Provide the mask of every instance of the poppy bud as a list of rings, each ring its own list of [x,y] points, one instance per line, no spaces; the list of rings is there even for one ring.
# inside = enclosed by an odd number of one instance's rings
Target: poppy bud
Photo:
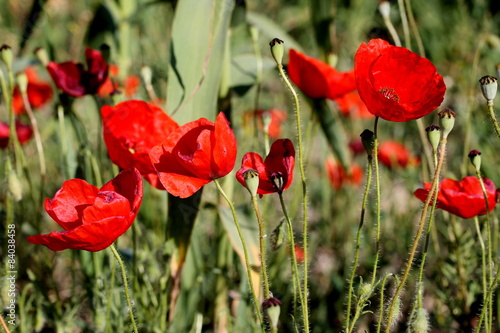
[[[282,65],[282,60],[284,53],[284,41],[281,40],[277,38],[273,38],[269,44],[270,46],[272,55],[278,65]]]
[[[249,29],[250,35],[253,41],[258,41],[259,37],[259,30],[255,27],[256,26],[250,25]]]
[[[284,223],[284,219],[282,219],[278,226],[272,231],[270,238],[271,248],[275,251],[279,249],[284,242],[284,239],[285,233],[283,229]]]
[[[441,133],[441,129],[439,126],[432,124],[426,128],[428,139],[433,149],[433,150],[437,150],[437,149],[439,145]]]
[[[3,44],[0,48],[0,50],[1,58],[8,68],[11,68],[13,59],[13,55],[11,47],[5,44]]]
[[[263,129],[265,133],[269,133],[269,128],[271,123],[272,117],[271,113],[266,111],[262,113],[262,117]]]
[[[369,283],[365,283],[361,285],[359,291],[359,298],[366,299],[368,299],[370,296],[373,290],[373,285]]]
[[[454,126],[456,114],[455,112],[448,108],[446,108],[441,111],[437,114],[440,118],[441,128],[443,131],[443,138],[446,139],[453,128]]]
[[[416,311],[414,322],[412,324],[412,331],[416,333],[427,333],[429,328],[428,315],[426,310],[422,308],[421,308]]]
[[[401,299],[398,297],[397,297],[394,304],[394,310],[391,315],[388,319],[389,326],[393,327],[397,322],[399,319],[401,315]]]
[[[262,307],[265,311],[269,319],[270,324],[276,329],[279,321],[280,309],[281,301],[274,297],[270,297],[270,298],[266,300],[262,303]]]
[[[338,62],[338,55],[332,52],[329,52],[327,56],[328,63],[330,66],[335,68]]]
[[[28,83],[28,79],[27,75],[23,72],[21,73],[20,73],[16,76],[16,80],[20,91],[22,94],[26,94],[27,92]]]
[[[382,0],[378,5],[378,9],[381,15],[384,19],[389,19],[390,13],[390,2],[385,0]]]
[[[34,52],[35,55],[42,65],[46,67],[49,63],[50,62],[48,54],[46,49],[42,47],[39,47],[35,49]]]
[[[278,193],[282,193],[284,184],[283,177],[281,173],[279,172],[273,172],[271,175],[271,180],[276,189],[277,189]]]
[[[15,202],[16,201],[17,202],[21,200],[23,196],[22,185],[17,175],[14,171],[10,171],[8,175],[8,190]]]
[[[487,75],[482,77],[479,81],[480,82],[483,95],[487,101],[488,102],[492,102],[496,95],[498,86],[497,82],[497,78],[494,77],[489,75]]]
[[[363,146],[368,156],[371,158],[374,147],[374,141],[375,139],[374,132],[370,130],[366,129],[360,135],[362,142]]]
[[[243,177],[245,181],[246,187],[250,194],[251,194],[252,198],[256,196],[257,195],[257,191],[259,184],[259,174],[256,170],[252,169],[249,169],[243,173]]]
[[[150,67],[148,66],[142,66],[140,72],[143,80],[147,86],[151,85],[152,81],[152,71]]]
[[[481,152],[477,150],[472,150],[468,155],[469,158],[472,164],[475,168],[475,170],[479,172],[480,171],[481,161]]]

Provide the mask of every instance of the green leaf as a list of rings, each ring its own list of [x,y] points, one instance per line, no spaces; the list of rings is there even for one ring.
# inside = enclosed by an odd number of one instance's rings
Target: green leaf
[[[172,30],[172,36],[170,54],[170,62],[168,72],[169,78],[167,90],[167,110],[180,125],[203,117],[210,119],[215,119],[218,93],[221,77],[224,55],[225,41],[234,5],[233,1],[213,0],[180,0],[177,5]]]

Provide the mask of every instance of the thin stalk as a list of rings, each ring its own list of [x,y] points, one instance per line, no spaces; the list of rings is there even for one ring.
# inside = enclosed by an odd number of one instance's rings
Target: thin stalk
[[[110,285],[108,291],[106,309],[105,323],[106,322],[105,328],[104,332],[112,332],[111,322],[110,318],[111,312],[111,308],[113,292],[115,279],[115,275],[116,269],[115,270],[116,261],[113,260],[111,264],[111,272]]]
[[[483,309],[488,305],[491,300],[492,297],[500,278],[500,264],[497,264],[497,270],[495,274],[494,280],[492,282],[489,287],[488,293],[486,296],[485,301],[484,299]],[[481,331],[482,323],[483,322],[486,311],[482,311],[477,325],[475,333],[479,333]]]
[[[401,41],[397,33],[397,32],[389,18],[387,17],[388,18],[384,18],[384,22],[391,36],[394,41],[396,46],[402,46]]]
[[[133,312],[131,299],[129,294],[129,290],[126,272],[125,267],[121,258],[119,254],[115,248],[113,244],[109,247],[116,259],[121,269],[122,277],[124,286],[124,290],[128,309],[129,316],[130,318],[134,333],[138,333],[138,331]]]
[[[405,0],[405,4],[409,21],[410,27],[416,40],[419,53],[422,57],[425,57],[425,51],[421,37],[418,30],[418,27],[415,20],[411,6],[410,1],[411,0]]]
[[[410,272],[420,239],[424,229],[427,212],[430,203],[434,195],[437,195],[438,182],[445,155],[447,139],[442,137],[440,144],[441,149],[437,167],[436,168],[432,185],[426,200],[424,204],[418,226],[418,229],[415,237],[413,243],[404,273],[393,297],[390,305],[388,314],[387,318],[392,318],[397,298],[403,289]],[[391,327],[389,321],[386,326],[386,333],[389,333]]]
[[[5,332],[6,333],[10,333],[10,331],[7,326],[2,316],[0,314],[0,323]]]
[[[294,281],[297,281],[298,285],[297,285],[299,293],[299,299],[303,313],[303,316],[305,316],[304,309],[304,302],[305,304],[304,296],[302,293],[302,288],[300,284],[300,280],[298,266],[297,259],[295,251],[295,244],[292,223],[289,216],[283,197],[282,193],[278,193],[279,195],[281,205],[286,222],[287,226],[289,242],[290,246],[290,251],[292,258],[292,274],[294,278]],[[294,291],[295,294],[295,288]]]
[[[399,11],[403,27],[403,29],[405,40],[405,46],[407,49],[411,50],[411,44],[409,26],[407,17],[406,12],[404,0],[398,0],[398,3]]]
[[[399,280],[397,276],[397,275],[390,273],[392,274],[387,274],[382,281],[381,288],[379,306],[380,304],[379,312],[379,316],[377,322],[377,333],[381,333],[381,325],[383,320],[384,310],[384,294],[385,286],[387,278],[392,277],[396,280],[396,285],[399,285]]]
[[[479,220],[477,216],[475,216],[474,219],[476,230],[478,235],[478,239],[481,247],[482,261],[482,273],[483,295],[483,299],[485,299],[487,294],[488,286],[487,277],[486,254],[486,250],[481,231],[479,224]],[[489,309],[486,303],[484,303],[484,308],[483,306],[484,311],[488,314]],[[485,328],[487,333],[491,331],[491,326],[487,324]]]
[[[258,221],[259,233],[259,242],[261,265],[261,272],[263,280],[264,288],[264,299],[266,300],[270,298],[270,292],[269,281],[267,272],[266,257],[266,248],[265,239],[267,236],[265,233],[265,227],[258,205],[256,196],[252,196],[252,204]]]
[[[494,110],[494,105],[492,101],[488,101],[487,105],[488,107],[488,115],[492,124],[493,124],[497,137],[498,138],[500,139],[500,127],[497,121],[496,116]]]
[[[256,314],[260,325],[263,323],[259,305],[258,299],[257,299],[253,283],[252,275],[251,274],[252,270],[250,264],[246,242],[244,239],[242,231],[237,217],[236,212],[234,205],[222,188],[218,180],[215,178],[214,182],[217,188],[220,193],[224,198],[228,204],[230,208],[235,225],[243,248],[245,263],[246,268],[251,291],[254,303]],[[261,327],[264,332],[262,325]]]
[[[380,178],[379,172],[378,151],[378,137],[377,130],[379,117],[375,117],[374,126],[374,143],[373,154],[375,169],[376,196],[376,251],[374,263],[371,284],[373,285],[375,284],[378,267],[378,263],[380,252],[380,245],[381,223],[381,201]]]
[[[290,91],[293,97],[295,105],[295,110],[296,124],[298,143],[298,158],[299,170],[301,178],[303,199],[303,248],[304,252],[303,271],[304,271],[303,278],[303,309],[305,315],[304,320],[304,332],[310,332],[309,323],[308,296],[308,255],[309,257],[308,248],[308,231],[307,188],[304,164],[304,153],[301,124],[301,117],[300,106],[298,96],[284,71],[282,64],[278,64],[278,69],[287,87]]]
[[[362,204],[360,220],[357,233],[354,263],[353,264],[349,281],[348,294],[347,306],[346,323],[345,327],[346,327],[347,332],[351,332],[354,327],[355,323],[355,317],[353,320],[352,329],[350,326],[350,319],[352,296],[353,288],[353,284],[355,276],[355,272],[358,264],[360,247],[361,239],[361,234],[362,228],[364,224],[367,201],[368,196],[371,182],[372,172],[373,165],[371,156],[368,156],[367,175],[365,190],[363,197]]]

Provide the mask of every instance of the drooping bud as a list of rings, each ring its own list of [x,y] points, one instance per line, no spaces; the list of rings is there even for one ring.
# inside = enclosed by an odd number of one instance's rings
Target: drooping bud
[[[429,328],[429,324],[428,315],[426,310],[422,308],[419,308],[416,312],[414,321],[411,325],[413,329],[412,331],[416,333],[427,333]]]
[[[469,152],[468,156],[472,164],[475,168],[475,169],[478,173],[480,171],[481,163],[481,152],[477,150],[473,150]]]
[[[270,297],[262,303],[262,307],[265,311],[268,317],[271,326],[272,325],[276,330],[279,321],[280,309],[281,301],[274,297]]]
[[[440,118],[441,128],[443,132],[443,138],[446,139],[453,128],[454,126],[456,114],[455,112],[448,108],[446,108],[441,111],[437,114]]]
[[[498,82],[497,78],[489,75],[487,75],[482,77],[479,81],[483,95],[487,101],[488,102],[492,102],[496,95],[498,87],[497,80]]]
[[[369,158],[370,157],[371,157],[373,153],[375,137],[374,132],[370,130],[366,129],[360,134],[360,135],[362,142],[364,148]]]
[[[427,127],[426,130],[429,142],[431,145],[434,151],[436,151],[439,145],[441,133],[441,129],[439,126],[432,124]]]
[[[0,45],[0,51],[1,57],[7,68],[11,68],[13,59],[13,55],[11,47],[5,44],[4,43],[1,47]]]
[[[249,169],[243,173],[243,175],[245,182],[247,190],[248,190],[252,197],[254,197],[257,195],[257,191],[259,184],[259,174],[256,170],[252,169]]]
[[[35,55],[42,65],[46,67],[49,63],[50,62],[48,54],[46,49],[42,47],[39,47],[35,49],[34,52]]]
[[[278,193],[282,193],[284,185],[284,182],[282,174],[279,172],[273,172],[271,175],[271,180],[276,189],[277,189]]]
[[[16,77],[17,84],[19,88],[20,91],[23,95],[27,93],[28,82],[28,78],[27,75],[23,72],[21,73],[19,73]]]
[[[272,231],[270,238],[270,242],[272,250],[275,251],[279,249],[284,242],[285,237],[284,224],[284,219],[282,219],[278,226]]]
[[[269,44],[270,45],[271,53],[273,57],[278,65],[282,65],[282,61],[284,53],[284,41],[277,38],[273,38]]]
[[[378,9],[381,15],[384,19],[389,19],[390,15],[390,2],[385,0],[381,0],[378,5]]]
[[[390,327],[393,327],[399,321],[401,314],[401,300],[398,296],[395,300],[394,305],[394,309],[392,313],[388,319],[387,317],[387,322],[388,322]]]

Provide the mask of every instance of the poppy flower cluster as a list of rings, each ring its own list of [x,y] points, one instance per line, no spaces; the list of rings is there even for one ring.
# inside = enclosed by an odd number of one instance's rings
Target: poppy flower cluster
[[[446,178],[441,181],[439,188],[436,207],[462,218],[467,219],[480,215],[486,215],[486,205],[484,196],[478,178],[474,176],[468,176],[459,181]],[[488,205],[490,212],[494,209],[498,200],[500,189],[497,190],[493,181],[487,178],[483,178],[484,185],[486,189],[488,201]],[[432,185],[431,183],[424,182],[424,189],[418,189],[414,192],[415,196],[423,202],[425,202],[427,198]]]
[[[33,131],[31,126],[20,122],[16,120],[15,126],[18,139],[21,144],[26,144],[30,140],[33,135]],[[9,124],[4,122],[0,122],[0,149],[4,149],[8,146],[10,134],[10,129]]]
[[[100,189],[80,179],[66,180],[52,199],[46,199],[44,206],[47,212],[64,230],[28,237],[28,241],[34,244],[44,245],[54,251],[61,251],[67,249],[85,250],[93,252],[100,251],[108,247],[120,236],[129,229],[135,219],[141,204],[143,195],[142,179],[138,169],[128,169],[121,172],[113,179],[104,185]]]
[[[47,65],[47,69],[57,87],[69,95],[76,97],[80,97],[89,94],[96,94],[98,91],[100,86],[105,82],[108,77],[108,66],[101,52],[97,50],[86,48],[85,53],[87,68],[84,68],[83,64],[70,61],[61,63],[57,63],[52,61]]]
[[[373,115],[389,121],[403,122],[420,118],[430,113],[442,103],[446,89],[442,75],[438,74],[435,66],[428,60],[402,47],[393,46],[381,39],[373,39],[368,44],[362,43],[355,56],[355,63],[354,70],[358,92],[368,109]]]
[[[150,150],[155,146],[161,144],[171,132],[179,127],[177,123],[172,119],[161,109],[154,105],[142,101],[134,100],[129,100],[120,103],[114,106],[103,106],[101,109],[103,128],[103,135],[111,161],[121,168],[125,169],[133,167],[137,168],[141,174],[150,184],[159,189],[164,189],[158,178],[157,172],[152,163],[149,154]]]
[[[50,83],[42,80],[38,76],[36,71],[33,67],[29,66],[24,70],[28,80],[27,90],[27,94],[30,105],[33,109],[39,108],[47,104],[51,100],[53,96],[53,92]],[[18,115],[24,113],[24,104],[19,87],[17,85],[14,90],[12,102],[12,106],[15,114]]]
[[[293,179],[293,171],[295,163],[295,150],[292,142],[288,139],[279,139],[272,144],[268,155],[264,161],[259,154],[251,152],[246,153],[243,158],[241,168],[237,171],[236,176],[237,180],[244,186],[246,186],[244,175],[248,170],[256,170],[259,174],[259,184],[257,192],[260,196],[273,193],[280,193],[287,189],[291,184]]]
[[[363,179],[363,172],[360,166],[355,163],[353,163],[349,172],[336,160],[332,158],[328,158],[325,164],[328,178],[332,187],[337,190],[341,188],[346,185],[350,185],[359,186]]]
[[[191,196],[203,186],[212,181],[228,174],[234,167],[237,150],[236,140],[233,132],[224,114],[220,112],[214,123],[204,118],[191,122],[179,127],[171,132],[162,144],[154,147],[150,150],[151,161],[158,174],[159,181],[170,194],[183,198]]]

